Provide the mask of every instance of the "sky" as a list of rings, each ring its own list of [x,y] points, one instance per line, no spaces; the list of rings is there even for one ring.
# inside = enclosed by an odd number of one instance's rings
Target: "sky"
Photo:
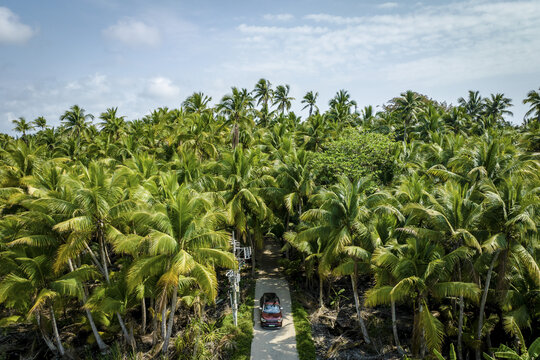
[[[50,125],[57,126],[61,114],[76,103],[97,117],[109,107],[118,107],[118,112],[130,120],[142,117],[158,107],[176,108],[194,91],[204,91],[216,103],[235,86],[251,90],[260,77],[268,79],[274,85],[289,84],[295,101],[292,110],[305,118],[300,101],[307,91],[318,91],[321,111],[327,109],[329,100],[339,89],[346,89],[361,108],[367,105],[380,106],[409,89],[426,95],[436,100],[454,104],[470,90],[478,90],[484,96],[500,92],[512,99],[514,116],[508,121],[520,124],[528,107],[521,102],[529,91],[540,87],[540,0],[508,1],[402,1],[396,2],[340,0],[327,1],[317,0],[240,0],[236,1],[182,0],[137,1],[119,0],[0,0],[0,132],[14,134],[11,120],[21,117],[31,120],[43,115]]]

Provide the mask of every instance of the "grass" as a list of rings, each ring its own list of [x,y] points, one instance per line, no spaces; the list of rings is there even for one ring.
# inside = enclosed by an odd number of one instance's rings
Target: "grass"
[[[316,355],[315,346],[313,342],[311,330],[311,323],[310,325],[308,314],[301,304],[293,299],[292,304],[293,318],[296,334],[296,339],[298,355],[300,360],[316,360]]]
[[[234,327],[232,314],[228,314],[223,321],[223,326],[226,334],[232,334],[230,340],[233,345],[229,351],[227,358],[233,360],[249,360],[251,353],[251,344],[253,336],[253,308],[255,292],[255,282],[249,278],[245,281],[250,281],[247,286],[245,297],[239,307],[238,316],[238,327]]]

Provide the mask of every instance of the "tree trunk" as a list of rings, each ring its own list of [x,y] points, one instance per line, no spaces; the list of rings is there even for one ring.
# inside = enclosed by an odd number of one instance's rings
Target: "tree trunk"
[[[85,308],[85,311],[89,322],[93,333],[97,344],[101,352],[105,352],[107,348],[107,346],[103,341],[98,331],[89,308]],[[86,297],[85,295],[84,303],[86,303]]]
[[[239,127],[237,123],[235,121],[235,123],[233,126],[232,140],[232,144],[233,150],[238,146],[239,142]]]
[[[126,341],[133,349],[135,351],[136,344],[135,343],[135,339],[131,337],[120,314],[119,312],[116,312],[117,318],[119,322],[121,328]]]
[[[499,250],[497,250],[493,257],[489,267],[483,292],[480,305],[478,325],[477,330],[477,334],[478,346],[475,353],[476,357],[475,356],[476,360],[481,360],[481,342],[483,322],[485,305],[486,303],[491,278],[494,265],[499,255]]]
[[[85,285],[83,285],[83,289],[82,294],[83,299],[82,304],[84,309],[93,333],[94,337],[99,348],[102,353],[107,349],[107,345],[103,341],[98,331],[94,321],[90,309],[86,308],[87,294],[87,289]],[[68,259],[68,264],[71,271],[74,271],[74,267],[71,259]]]
[[[144,294],[141,301],[142,325],[142,334],[145,334],[146,332],[146,324],[147,320],[146,315],[146,307]]]
[[[162,306],[161,321],[161,333],[162,339],[165,339],[166,335],[166,318],[167,304],[165,300],[165,304]]]
[[[419,299],[417,304],[415,304],[413,324],[412,345],[412,351],[414,358],[419,356],[422,345],[421,324],[420,326],[421,318],[422,307],[420,303]]]
[[[252,261],[252,277],[255,278],[256,276],[256,255],[257,253],[255,248],[255,244],[248,229],[246,229],[246,233],[248,238],[248,240],[252,249],[251,259]]]
[[[56,319],[53,306],[51,305],[50,304],[50,309],[51,319],[53,331],[57,346],[58,351],[60,355],[60,356],[64,356],[65,352],[64,348],[61,342],[57,326]]]
[[[108,285],[110,281],[109,276],[107,262],[107,258],[105,252],[105,246],[103,237],[101,233],[101,227],[100,230],[100,240],[100,248],[102,260],[102,267],[104,272],[103,274]]]
[[[366,326],[361,315],[360,307],[361,305],[359,299],[357,285],[357,264],[355,261],[354,268],[354,274],[351,275],[351,281],[353,289],[354,298],[356,311],[358,320],[360,325],[364,341],[368,344],[370,344],[371,343]]]
[[[460,295],[459,300],[459,307],[458,328],[457,350],[457,356],[458,360],[462,360],[462,340],[463,326],[464,304],[463,295]],[[462,281],[461,272],[461,266],[458,262],[458,273],[460,283]]]
[[[169,316],[168,325],[166,335],[164,340],[163,347],[162,351],[164,355],[167,355],[167,351],[169,343],[169,340],[172,334],[172,330],[174,321],[174,316],[176,311],[177,303],[177,297],[179,286],[177,285],[174,290],[173,292],[171,304],[171,308]]]
[[[404,355],[404,352],[400,345],[397,329],[396,315],[395,306],[395,301],[392,300],[391,303],[392,324],[393,334],[395,343],[397,348],[400,355]]]
[[[153,297],[151,297],[150,302],[151,300],[150,306],[153,310],[152,323],[152,346],[155,346],[157,342],[158,332],[158,326],[159,328],[158,321],[158,313],[155,305],[155,301]]]
[[[46,333],[42,326],[41,321],[41,317],[38,311],[36,314],[36,319],[38,326],[39,329],[43,339],[47,346],[52,352],[56,353],[58,350],[51,339],[49,337]]]
[[[324,307],[323,296],[323,278],[321,274],[319,274],[319,307],[322,308]]]

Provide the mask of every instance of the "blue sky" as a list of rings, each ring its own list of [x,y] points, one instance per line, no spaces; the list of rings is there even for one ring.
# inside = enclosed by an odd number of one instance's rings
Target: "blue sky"
[[[340,89],[347,89],[359,105],[381,105],[406,90],[412,89],[440,101],[454,103],[469,90],[479,90],[484,97],[501,91],[513,100],[514,123],[520,123],[527,108],[521,103],[527,92],[540,86],[540,1],[407,1],[391,2],[334,0],[266,1],[217,1],[25,0],[4,0],[0,4],[0,131],[11,133],[11,120],[21,116],[31,121],[38,116],[45,116],[51,125],[59,125],[59,115],[75,103],[97,116],[108,107],[119,106],[119,112],[131,119],[141,117],[159,106],[178,107],[193,91],[204,91],[216,102],[234,86],[252,88],[260,77],[268,78],[273,85],[290,84],[291,94],[298,100],[292,109],[302,115],[299,101],[307,91],[314,90],[320,93],[319,105],[324,111],[330,98]]]

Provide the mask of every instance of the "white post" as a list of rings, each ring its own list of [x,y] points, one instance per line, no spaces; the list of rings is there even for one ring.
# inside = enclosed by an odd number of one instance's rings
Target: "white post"
[[[232,276],[233,278],[231,284],[232,288],[233,304],[232,303],[233,318],[234,326],[237,326],[238,322],[237,318],[238,304],[238,297],[237,290],[239,286],[240,285],[236,282],[238,281],[237,271],[233,270]],[[233,253],[235,257],[237,257],[236,250],[236,242],[234,234],[234,230],[232,231]]]

